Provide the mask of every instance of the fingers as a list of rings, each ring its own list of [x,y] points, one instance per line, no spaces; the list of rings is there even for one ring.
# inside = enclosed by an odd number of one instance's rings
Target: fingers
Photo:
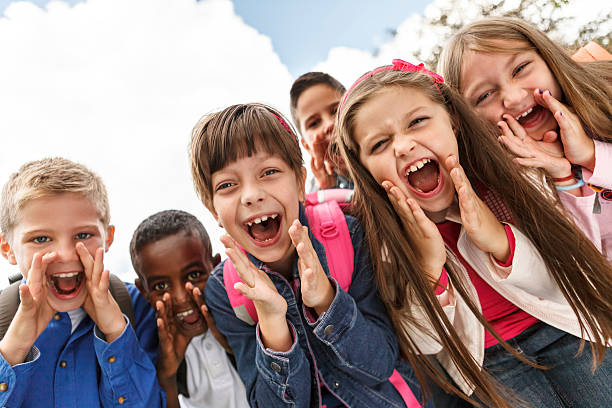
[[[411,211],[411,213],[414,218],[416,224],[419,228],[426,238],[432,238],[432,236],[438,233],[438,231],[435,225],[427,216],[422,209],[415,200],[411,198],[407,200],[407,204]]]
[[[78,242],[75,247],[78,255],[82,264],[84,268],[84,272],[86,276],[86,279],[93,282],[93,272],[95,261],[91,255],[88,250],[82,242]]]
[[[537,89],[534,92],[534,98],[536,103],[549,109],[555,116],[557,112],[567,112],[568,110],[566,106],[555,98],[549,90]]]
[[[334,167],[331,161],[327,160],[324,160],[324,166],[327,174],[329,175],[333,175],[334,169]]]
[[[314,159],[315,167],[318,169],[324,165],[324,161],[327,155],[329,145],[329,141],[326,136],[326,135],[322,133],[317,133],[313,139],[312,147],[312,151],[311,153]]]
[[[305,268],[317,268],[319,260],[308,234],[308,228],[304,226],[296,219],[290,227],[288,231],[291,239],[297,251],[300,262]],[[301,271],[304,268],[300,268]]]
[[[407,202],[407,198],[401,189],[391,183],[387,181],[383,181],[382,185],[385,189],[392,204],[404,221],[414,225],[415,221],[414,216],[412,211]]]
[[[21,302],[21,308],[25,311],[27,311],[35,307],[35,302],[33,297],[27,284],[25,285],[21,285],[19,288],[19,294]]]
[[[554,131],[548,131],[544,133],[542,141],[548,143],[552,143],[558,140],[558,133]]]
[[[109,274],[108,271],[103,271],[103,267],[104,249],[100,247],[96,250],[95,255],[93,266],[92,275],[92,280],[95,286],[102,290],[108,290],[108,278]],[[106,272],[106,281],[105,283],[103,276]]]
[[[254,287],[254,276],[253,269],[256,269],[245,253],[240,248],[233,238],[226,234],[220,238],[226,249],[226,254],[233,264],[241,280],[251,287]]]
[[[497,123],[498,127],[500,127],[503,133],[506,127],[513,135],[508,134],[508,131],[505,132],[504,135],[509,137],[514,136],[522,140],[526,138],[527,134],[525,130],[515,118],[505,113],[502,117],[504,120]]]

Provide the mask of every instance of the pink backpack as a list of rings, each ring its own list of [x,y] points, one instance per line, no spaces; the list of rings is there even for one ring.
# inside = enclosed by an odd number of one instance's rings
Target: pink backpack
[[[312,233],[322,244],[325,248],[330,274],[338,283],[347,293],[351,283],[354,261],[354,254],[351,239],[342,208],[350,206],[353,190],[331,189],[308,194],[306,199],[305,206],[306,213]],[[258,320],[257,313],[252,301],[241,294],[238,290],[234,289],[234,284],[241,281],[231,261],[227,258],[223,267],[223,277],[226,290],[232,307],[236,316],[241,320],[251,325],[255,325]],[[402,397],[407,408],[421,407],[408,385],[398,372],[394,370],[389,380]]]

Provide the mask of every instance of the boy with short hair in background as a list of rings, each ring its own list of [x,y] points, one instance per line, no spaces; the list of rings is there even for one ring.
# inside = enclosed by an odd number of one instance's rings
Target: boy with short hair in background
[[[158,314],[157,322],[160,341],[158,357],[158,378],[168,397],[168,407],[215,407],[238,408],[248,407],[244,386],[226,353],[227,343],[216,329],[203,300],[202,295],[211,270],[220,262],[220,255],[213,255],[209,237],[203,225],[192,215],[183,211],[170,210],[157,213],[144,220],[135,230],[130,246],[131,259],[138,278],[136,284],[141,292]]]
[[[21,301],[14,316],[9,316],[8,307],[0,311],[3,317],[13,319],[0,343],[0,406],[15,407],[112,407],[124,404],[131,407],[160,407],[165,405],[165,395],[158,383],[153,360],[156,353],[155,316],[134,285],[125,284],[131,303],[131,314],[135,317],[131,323],[109,291],[109,271],[103,269],[103,256],[113,242],[114,228],[110,223],[109,205],[105,186],[99,177],[84,166],[62,158],[49,158],[27,163],[11,176],[3,188],[0,209],[0,248],[3,256],[12,264],[18,266],[24,278],[17,291]]]
[[[301,136],[301,143],[311,156],[311,170],[314,176],[314,180],[309,189],[313,191],[332,188],[338,188],[353,189],[353,184],[346,172],[339,154],[331,158],[328,150],[339,104],[346,88],[337,80],[327,73],[319,72],[309,72],[300,76],[293,84],[290,91],[290,107],[292,118]]]

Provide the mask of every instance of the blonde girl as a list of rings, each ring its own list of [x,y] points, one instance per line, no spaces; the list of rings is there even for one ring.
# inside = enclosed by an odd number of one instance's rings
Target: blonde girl
[[[582,230],[607,257],[612,260],[612,146],[612,110],[611,93],[612,62],[578,63],[542,32],[520,20],[508,18],[492,18],[475,22],[465,27],[452,37],[441,55],[439,69],[450,86],[458,90],[481,117],[499,126],[501,131],[500,142],[516,155],[515,161],[524,166],[544,169],[550,185],[555,187],[563,204]]]
[[[559,407],[581,405],[586,398],[603,406],[612,405],[612,362],[604,356],[607,340],[612,336],[612,268],[594,245],[561,212],[555,197],[535,185],[525,169],[513,162],[494,136],[499,131],[477,117],[456,91],[446,85],[439,75],[397,59],[392,64],[364,74],[347,93],[339,112],[336,141],[355,183],[355,210],[363,223],[371,254],[381,254],[373,259],[379,291],[392,317],[403,355],[410,360],[418,376],[432,376],[445,390],[470,397],[481,406],[509,407],[521,403],[503,391],[510,388],[524,405]],[[423,354],[433,354],[453,380],[449,382]],[[593,359],[585,353],[575,357],[583,344],[581,338],[590,341]],[[581,251],[567,251],[577,246]]]

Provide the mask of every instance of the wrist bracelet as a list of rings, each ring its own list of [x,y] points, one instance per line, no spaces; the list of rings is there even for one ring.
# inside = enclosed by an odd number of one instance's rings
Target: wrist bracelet
[[[578,182],[572,185],[566,186],[555,186],[556,189],[560,191],[566,191],[571,190],[584,186],[585,184],[584,180],[580,179],[579,178]]]
[[[559,178],[552,178],[552,181],[555,182],[561,182],[568,181],[574,178],[574,174],[571,174],[565,177]]]

